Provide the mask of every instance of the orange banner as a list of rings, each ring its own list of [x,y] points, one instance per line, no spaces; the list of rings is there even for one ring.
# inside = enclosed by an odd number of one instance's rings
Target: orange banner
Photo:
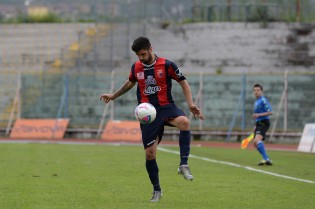
[[[46,139],[50,139],[54,138],[59,139],[63,138],[68,124],[69,123],[69,119],[18,119],[15,123],[10,135],[11,138],[17,138]]]
[[[141,141],[141,136],[140,123],[137,121],[109,121],[106,125],[106,126],[102,134],[102,140],[113,141],[129,141],[136,142]]]

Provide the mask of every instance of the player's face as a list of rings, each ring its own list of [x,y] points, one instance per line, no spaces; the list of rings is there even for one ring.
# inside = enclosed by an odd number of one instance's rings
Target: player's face
[[[258,98],[262,96],[262,89],[261,91],[260,87],[254,87],[253,90],[254,95],[257,99]]]
[[[154,58],[152,52],[152,48],[148,49],[150,50],[145,49],[139,50],[141,51],[136,52],[136,54],[138,57],[139,61],[140,61],[145,64],[149,65],[150,64],[154,61]]]

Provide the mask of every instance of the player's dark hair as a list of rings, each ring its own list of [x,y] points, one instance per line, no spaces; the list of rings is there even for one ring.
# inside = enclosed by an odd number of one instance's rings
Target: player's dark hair
[[[148,38],[144,37],[139,37],[133,41],[132,47],[131,47],[134,52],[137,52],[144,49],[145,50],[149,50],[151,46],[151,44]]]
[[[254,85],[253,88],[259,87],[261,90],[262,92],[263,90],[263,89],[262,85],[261,85],[257,83],[257,84]]]

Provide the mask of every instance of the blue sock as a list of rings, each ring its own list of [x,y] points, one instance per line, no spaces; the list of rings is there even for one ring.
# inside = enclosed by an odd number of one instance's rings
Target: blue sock
[[[179,139],[180,155],[180,165],[187,165],[189,153],[190,153],[190,148],[191,134],[190,130],[186,131],[180,131]]]
[[[154,191],[161,191],[161,189],[159,181],[159,174],[158,176],[159,170],[157,164],[156,159],[152,159],[154,160],[146,160],[146,168],[151,182],[153,186]]]
[[[264,160],[269,160],[269,158],[265,150],[264,144],[261,140],[259,143],[258,141],[257,148],[257,149],[262,156]]]

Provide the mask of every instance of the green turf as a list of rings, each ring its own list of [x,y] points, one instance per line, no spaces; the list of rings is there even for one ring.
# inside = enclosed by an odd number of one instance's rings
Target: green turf
[[[177,175],[178,155],[161,151],[158,151],[158,161],[160,172],[160,179],[164,195],[161,201],[153,204],[148,201],[151,196],[152,188],[145,169],[144,155],[142,146],[75,145],[47,144],[0,144],[0,208],[7,209],[127,209],[167,208],[174,209],[201,209],[205,208],[226,209],[257,209],[295,209],[315,209],[315,184],[306,183],[282,178],[247,170],[242,167],[235,167],[191,158],[189,162],[195,178],[193,182],[185,181],[182,177]],[[253,150],[248,150],[216,148],[203,148],[193,147],[191,151],[193,155],[221,161],[232,162],[237,164],[297,178],[315,181],[315,155],[291,152],[268,151],[275,164],[271,167],[259,167],[255,165],[260,159],[259,154]],[[164,148],[177,151],[178,147],[164,147]]]

